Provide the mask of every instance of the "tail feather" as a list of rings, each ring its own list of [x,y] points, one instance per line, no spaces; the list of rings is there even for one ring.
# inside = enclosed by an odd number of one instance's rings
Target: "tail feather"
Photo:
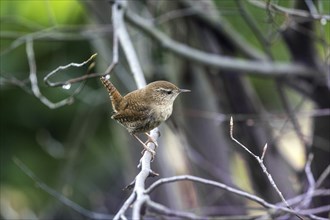
[[[107,79],[103,76],[100,79],[104,86],[107,90],[109,94],[111,101],[113,109],[116,113],[119,110],[120,104],[123,98],[121,95],[112,83]]]

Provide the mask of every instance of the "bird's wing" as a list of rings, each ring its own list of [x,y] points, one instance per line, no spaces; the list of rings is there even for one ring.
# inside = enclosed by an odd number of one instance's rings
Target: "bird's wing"
[[[117,121],[125,127],[127,128],[130,133],[143,132],[145,132],[149,130],[150,122],[151,119],[152,121],[152,109],[138,103],[132,102],[128,102],[126,108],[121,110],[121,111],[116,112],[112,117],[113,119]]]

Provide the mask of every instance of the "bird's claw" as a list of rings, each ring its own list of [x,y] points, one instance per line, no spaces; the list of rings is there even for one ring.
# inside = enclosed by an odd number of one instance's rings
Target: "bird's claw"
[[[141,153],[143,155],[145,152],[146,151],[150,152],[152,156],[151,162],[154,160],[156,153],[155,151],[145,145],[144,148]]]
[[[154,140],[153,137],[151,137],[148,133],[144,133],[146,134],[148,138],[146,142],[145,143],[146,146],[148,143],[153,143],[157,149],[158,145],[157,141]]]

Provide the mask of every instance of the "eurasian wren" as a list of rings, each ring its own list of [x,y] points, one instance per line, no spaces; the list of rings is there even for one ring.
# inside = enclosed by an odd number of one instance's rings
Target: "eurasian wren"
[[[156,81],[149,84],[143,88],[131,92],[124,96],[122,96],[111,82],[104,76],[100,78],[100,79],[106,88],[108,90],[114,112],[111,118],[115,120],[122,125],[143,145],[144,149],[150,152],[154,159],[155,151],[147,147],[147,143],[151,141],[157,146],[150,135],[147,132],[159,126],[160,124],[168,119],[172,113],[173,103],[177,96],[182,92],[190,92],[190,90],[180,89],[172,83],[165,81]],[[137,133],[145,133],[148,137],[146,144],[136,136]]]

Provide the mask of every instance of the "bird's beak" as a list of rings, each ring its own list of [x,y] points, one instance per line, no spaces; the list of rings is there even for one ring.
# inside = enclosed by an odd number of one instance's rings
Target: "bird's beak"
[[[191,90],[183,89],[178,90],[181,92],[179,93],[184,92],[191,92]]]

